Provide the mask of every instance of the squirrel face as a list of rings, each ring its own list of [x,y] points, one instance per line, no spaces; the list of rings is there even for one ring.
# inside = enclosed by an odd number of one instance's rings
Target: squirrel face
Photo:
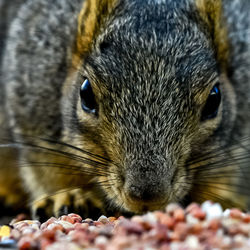
[[[74,53],[83,59],[78,61],[74,84],[70,87],[74,112],[66,112],[74,115],[76,127],[71,133],[76,134],[74,143],[92,152],[108,159],[110,163],[104,175],[97,178],[106,185],[100,185],[107,197],[118,206],[133,212],[163,208],[167,203],[182,200],[189,194],[195,179],[195,172],[189,170],[188,162],[206,151],[220,146],[220,138],[228,134],[231,128],[229,123],[233,125],[235,104],[234,98],[230,83],[226,80],[216,57],[216,53],[212,38],[208,35],[205,24],[201,27],[199,13],[191,8],[175,8],[173,3],[168,9],[162,8],[160,3],[156,5],[136,3],[114,8],[109,15],[117,17],[105,23],[105,29],[101,28],[89,47],[86,39],[86,49],[82,54],[78,51]],[[85,23],[89,19],[85,16]]]

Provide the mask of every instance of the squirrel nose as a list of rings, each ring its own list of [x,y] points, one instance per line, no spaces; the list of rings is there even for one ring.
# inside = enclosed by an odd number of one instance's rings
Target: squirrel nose
[[[153,155],[150,159],[146,159],[142,158],[138,160],[133,162],[126,170],[124,177],[123,187],[124,187],[123,191],[128,201],[139,205],[139,203],[149,203],[146,205],[160,204],[166,201],[170,191],[169,184],[170,174],[164,166],[168,163],[164,160],[157,156],[153,157]]]
[[[159,186],[153,185],[139,186],[135,185],[131,185],[127,187],[127,194],[131,200],[135,201],[151,202],[155,202],[159,201],[164,197],[164,193],[165,193]]]

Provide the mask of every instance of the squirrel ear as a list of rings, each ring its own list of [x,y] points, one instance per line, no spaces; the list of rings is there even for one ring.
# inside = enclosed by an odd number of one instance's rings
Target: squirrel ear
[[[110,16],[117,5],[119,0],[85,0],[81,10],[78,17],[78,25],[76,45],[76,50],[75,55],[79,58],[90,51],[96,38],[97,38],[102,28],[107,20],[109,20]]]
[[[195,0],[199,13],[202,19],[207,23],[209,31],[209,34],[211,34],[211,37],[216,50],[216,56],[220,66],[225,70],[227,64],[228,58],[228,53],[229,45],[228,41],[226,24],[223,15],[223,1],[221,0]]]

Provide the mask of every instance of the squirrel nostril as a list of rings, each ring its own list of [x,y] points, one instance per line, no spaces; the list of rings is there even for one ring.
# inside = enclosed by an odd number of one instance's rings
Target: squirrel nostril
[[[131,199],[135,200],[140,199],[140,193],[138,187],[134,186],[130,186],[129,191],[128,189],[128,194]]]
[[[125,180],[125,178],[122,174],[120,177],[120,181],[124,186]]]
[[[162,196],[162,192],[161,191],[160,193],[158,188],[146,187],[141,187],[133,185],[132,185],[128,188],[128,192],[127,193],[130,198],[135,201],[142,201],[147,202],[159,200]]]

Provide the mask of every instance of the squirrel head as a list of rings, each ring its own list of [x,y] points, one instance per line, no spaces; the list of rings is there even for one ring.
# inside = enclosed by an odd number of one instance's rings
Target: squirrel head
[[[188,0],[174,1],[165,0],[153,1],[93,0],[85,1],[78,20],[79,25],[73,63],[77,70],[72,73],[72,80],[65,90],[71,97],[66,109],[65,127],[70,131],[71,137],[75,144],[92,153],[105,157],[110,163],[106,168],[104,175],[98,177],[101,186],[108,198],[118,206],[133,212],[163,208],[167,203],[182,200],[191,192],[195,181],[195,171],[190,171],[187,162],[209,150],[220,147],[226,140],[233,126],[235,115],[235,99],[231,85],[227,78],[226,65],[226,36],[222,46],[219,42],[219,26],[212,26],[223,18],[215,1]],[[211,11],[217,11],[215,15],[211,15]],[[72,120],[76,126],[72,127]],[[205,2],[210,3],[208,8]]]

